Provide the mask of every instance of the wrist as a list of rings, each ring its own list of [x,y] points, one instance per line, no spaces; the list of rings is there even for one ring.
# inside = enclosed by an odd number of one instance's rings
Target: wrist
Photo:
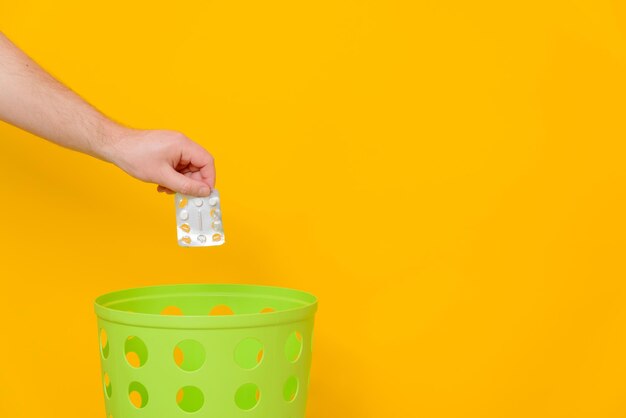
[[[103,160],[111,163],[115,165],[120,166],[121,159],[123,155],[124,144],[135,130],[123,126],[113,122],[109,122],[104,126],[98,139],[95,152],[97,157]]]

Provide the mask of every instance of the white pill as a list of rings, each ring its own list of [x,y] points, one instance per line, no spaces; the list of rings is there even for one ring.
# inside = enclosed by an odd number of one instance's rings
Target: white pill
[[[207,238],[206,237],[205,235],[198,235],[198,237],[197,238],[200,243],[205,243]]]
[[[179,214],[180,219],[183,220],[187,220],[189,217],[189,215],[187,211],[186,210],[182,210]]]
[[[221,232],[222,225],[221,221],[217,220],[216,220],[212,222],[212,228],[217,231],[219,231]]]
[[[211,197],[210,199],[209,197],[208,203],[210,206],[214,206],[217,205],[219,199],[216,197]]]
[[[197,198],[193,200],[194,205],[198,207],[201,207],[203,204],[203,199]]]

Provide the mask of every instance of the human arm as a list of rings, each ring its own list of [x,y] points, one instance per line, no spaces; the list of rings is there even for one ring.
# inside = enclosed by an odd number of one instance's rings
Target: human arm
[[[85,153],[116,165],[129,174],[141,180],[159,185],[159,191],[176,191],[191,195],[206,196],[214,186],[215,176],[213,158],[205,149],[179,132],[163,130],[141,130],[125,127],[107,117],[49,74],[11,42],[7,37],[0,33],[0,119],[62,146]]]

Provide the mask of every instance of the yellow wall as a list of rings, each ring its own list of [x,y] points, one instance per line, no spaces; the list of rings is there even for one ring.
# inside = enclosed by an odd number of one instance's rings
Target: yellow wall
[[[0,28],[50,71],[117,120],[136,126],[180,129],[208,148],[216,157],[228,244],[217,249],[189,250],[176,247],[173,201],[104,163],[59,148],[6,125],[0,125],[1,243],[0,417],[104,417],[92,300],[103,292],[132,286],[187,282],[247,282],[304,288],[320,296],[309,417],[623,417],[626,413],[626,5],[622,0],[492,1],[294,0],[182,2],[111,0],[107,2],[4,0],[0,8]]]

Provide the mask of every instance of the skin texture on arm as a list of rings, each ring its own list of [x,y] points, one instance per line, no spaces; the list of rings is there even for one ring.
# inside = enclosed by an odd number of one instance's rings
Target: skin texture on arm
[[[179,132],[163,130],[137,130],[120,125],[108,118],[80,97],[51,76],[10,41],[7,37],[0,33],[0,119],[62,146],[91,155],[114,164],[137,179],[159,185],[158,190],[170,193],[174,191],[197,196],[207,196],[215,184],[215,174],[213,158],[205,149]]]

